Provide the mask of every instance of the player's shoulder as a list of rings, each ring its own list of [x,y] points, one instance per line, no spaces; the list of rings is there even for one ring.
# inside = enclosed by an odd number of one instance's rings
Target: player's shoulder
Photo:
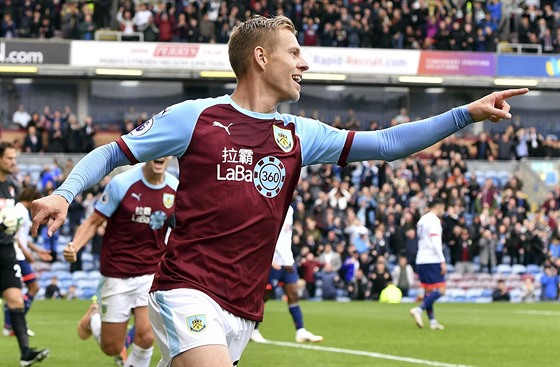
[[[121,187],[126,186],[130,186],[136,182],[141,180],[143,176],[142,169],[143,164],[138,164],[133,167],[116,175],[111,179],[110,183],[117,186]]]
[[[187,112],[192,113],[192,112],[201,111],[213,106],[223,104],[229,104],[231,101],[231,97],[227,95],[216,97],[212,97],[196,99],[189,99],[167,107],[158,114],[161,116],[170,115],[179,113],[180,114]]]
[[[165,175],[165,180],[166,184],[175,190],[177,189],[179,182],[179,181],[174,175],[169,172],[166,172]]]
[[[285,125],[292,124],[296,125],[297,126],[304,124],[321,124],[321,122],[317,120],[311,118],[285,113],[277,113],[277,119],[279,119],[283,121]]]

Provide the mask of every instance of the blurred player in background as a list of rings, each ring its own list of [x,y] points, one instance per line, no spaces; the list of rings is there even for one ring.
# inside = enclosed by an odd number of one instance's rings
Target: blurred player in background
[[[29,347],[28,331],[25,315],[24,297],[22,293],[22,272],[16,256],[16,251],[14,245],[15,240],[14,236],[21,224],[22,220],[20,211],[15,208],[18,191],[18,185],[9,177],[16,171],[17,165],[16,157],[17,153],[12,144],[7,142],[0,142],[0,292],[6,304],[11,324],[11,328],[18,341],[21,353],[20,366],[25,367],[33,364],[46,358],[49,353],[48,349],[37,350]]]
[[[300,343],[307,342],[318,342],[323,341],[323,337],[314,334],[305,329],[303,319],[303,315],[299,304],[299,300],[297,283],[299,279],[298,273],[292,251],[293,218],[294,210],[290,205],[279,236],[276,245],[268,282],[266,295],[274,295],[275,288],[283,285],[284,292],[287,297],[288,308],[293,320],[296,330],[295,340]],[[251,336],[252,341],[265,344],[266,340],[262,335],[258,329],[260,323],[256,323],[255,328]]]
[[[419,328],[424,328],[422,317],[423,311],[427,311],[426,312],[430,321],[430,328],[434,330],[441,330],[445,327],[439,323],[435,317],[433,305],[439,298],[445,294],[446,284],[445,280],[446,268],[446,263],[442,247],[442,230],[441,219],[445,212],[445,202],[439,198],[435,198],[428,205],[429,210],[420,219],[417,224],[418,244],[418,250],[416,258],[417,272],[422,286],[425,290],[423,302],[420,306],[413,308],[409,311]]]
[[[238,81],[234,93],[219,97],[185,101],[166,108],[128,134],[91,152],[77,164],[65,182],[51,195],[34,202],[34,230],[42,223],[47,223],[51,235],[64,223],[69,204],[78,193],[93,185],[115,167],[170,155],[179,157],[181,175],[176,208],[177,225],[171,232],[166,252],[159,264],[149,298],[150,319],[162,354],[159,366],[230,367],[237,364],[257,322],[262,320],[264,307],[263,296],[277,239],[303,166],[322,163],[345,165],[350,162],[369,160],[396,160],[426,148],[476,121],[510,119],[508,98],[526,93],[528,89],[507,90],[490,94],[476,101],[422,121],[412,122],[377,131],[356,131],[340,130],[314,119],[278,113],[279,103],[299,101],[303,74],[309,67],[301,54],[292,21],[282,15],[270,18],[258,17],[237,24],[231,34],[228,46],[229,59]]]
[[[15,245],[16,257],[21,270],[22,279],[26,285],[27,289],[27,293],[23,296],[24,304],[24,313],[27,314],[31,306],[35,296],[38,292],[40,288],[35,274],[31,265],[35,260],[32,252],[36,253],[41,261],[51,262],[52,258],[51,253],[38,247],[34,244],[30,235],[31,224],[32,224],[29,211],[31,207],[32,201],[42,197],[41,193],[36,189],[32,187],[28,187],[23,189],[19,195],[19,201],[15,207],[22,219],[21,225],[15,236]],[[11,336],[15,335],[12,329],[10,314],[7,305],[4,305],[4,323],[3,336]],[[34,332],[28,328],[27,332],[29,336],[35,336]]]
[[[166,171],[170,157],[153,160],[117,175],[109,182],[100,199],[95,205],[95,210],[77,229],[72,240],[64,250],[64,258],[71,263],[76,261],[78,251],[92,239],[99,227],[107,223],[101,251],[100,271],[102,275],[99,288],[100,294],[80,321],[78,327],[78,336],[84,340],[93,335],[104,353],[110,356],[121,356],[125,366],[144,367],[149,366],[153,350],[153,342],[154,338],[148,315],[148,294],[158,262],[165,250],[165,238],[168,229],[173,225],[175,204],[175,194],[178,182],[176,178]],[[131,352],[126,358],[125,343],[128,321],[134,314],[134,339]]]

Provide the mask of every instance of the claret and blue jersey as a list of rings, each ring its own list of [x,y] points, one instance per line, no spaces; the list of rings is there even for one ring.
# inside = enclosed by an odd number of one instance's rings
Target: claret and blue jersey
[[[174,155],[179,158],[180,184],[177,194],[176,213],[177,225],[169,238],[167,255],[163,259],[153,285],[153,290],[165,290],[184,287],[198,289],[210,295],[225,309],[239,316],[253,320],[261,320],[263,310],[262,297],[280,228],[299,178],[301,166],[318,162],[336,163],[340,158],[350,132],[335,129],[318,121],[279,113],[263,114],[247,111],[236,105],[228,95],[219,98],[187,101],[168,108],[131,133],[116,141],[132,162],[148,160],[163,156]],[[229,275],[233,273],[239,274],[234,281]]]

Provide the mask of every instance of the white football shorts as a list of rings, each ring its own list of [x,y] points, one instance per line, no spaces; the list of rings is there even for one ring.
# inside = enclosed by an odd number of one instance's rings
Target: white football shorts
[[[151,287],[154,274],[128,278],[115,278],[102,276],[98,286],[98,302],[100,307],[101,319],[104,322],[118,323],[127,322],[132,315],[132,310],[139,307],[144,307],[148,306],[148,293]]]
[[[162,355],[157,367],[169,367],[174,357],[188,350],[205,345],[223,345],[227,347],[231,358],[234,363],[239,360],[244,349],[249,341],[255,325],[254,321],[238,317],[223,309],[211,298],[202,292],[192,289],[176,289],[167,291],[149,292],[149,315],[152,327]]]

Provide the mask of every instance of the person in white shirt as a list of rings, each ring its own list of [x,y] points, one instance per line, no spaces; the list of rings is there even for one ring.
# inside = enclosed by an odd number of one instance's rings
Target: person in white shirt
[[[296,335],[295,340],[300,343],[307,342],[321,342],[324,337],[315,335],[305,329],[303,321],[303,315],[299,303],[299,299],[297,285],[299,278],[297,269],[291,248],[292,244],[293,221],[294,209],[290,205],[277,241],[274,254],[265,297],[266,302],[267,296],[274,292],[275,288],[282,285],[288,301],[288,307],[296,329]],[[267,341],[262,335],[258,329],[260,323],[256,323],[255,328],[251,336],[252,341],[260,343],[266,343]]]
[[[18,106],[18,110],[15,111],[12,118],[12,122],[17,125],[24,129],[26,129],[31,119],[31,115],[26,111],[22,103]]]
[[[417,268],[416,269],[422,286],[425,290],[425,295],[421,305],[410,310],[410,314],[414,319],[418,327],[423,328],[424,324],[422,318],[423,311],[427,311],[426,312],[430,321],[430,328],[434,330],[441,330],[445,328],[436,320],[433,305],[445,292],[446,285],[445,281],[446,267],[446,263],[442,248],[442,230],[441,219],[445,211],[445,203],[441,198],[436,198],[429,203],[428,210],[420,219],[417,224],[418,248],[416,259]]]

